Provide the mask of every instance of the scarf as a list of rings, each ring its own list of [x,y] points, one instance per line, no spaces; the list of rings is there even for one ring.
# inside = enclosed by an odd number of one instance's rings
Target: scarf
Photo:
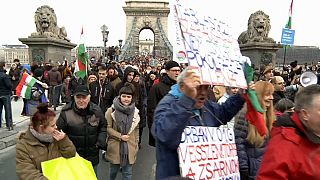
[[[52,143],[54,140],[53,136],[49,134],[42,134],[38,132],[32,128],[30,128],[30,131],[33,136],[41,142],[50,143]]]
[[[123,105],[120,101],[120,97],[119,96],[115,98],[113,102],[113,106],[115,110],[114,112],[116,124],[122,136],[123,135],[127,135],[131,127],[133,121],[133,117],[135,109],[135,103],[130,104],[132,105],[127,106]],[[127,142],[121,140],[120,143],[120,166],[123,167],[127,165],[128,163],[128,155],[129,153],[128,146]]]

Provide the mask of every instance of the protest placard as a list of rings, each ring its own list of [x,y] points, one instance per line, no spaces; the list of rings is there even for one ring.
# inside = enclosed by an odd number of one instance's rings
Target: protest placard
[[[180,172],[181,170],[181,176],[191,178],[197,180],[211,179],[228,180],[240,180],[239,166],[236,147],[234,133],[233,129],[227,128],[212,127],[196,126],[187,126],[182,134],[181,142],[178,149]]]
[[[173,48],[175,59],[177,62],[182,63],[188,62],[190,66],[200,74],[202,83],[205,84],[222,85],[234,87],[247,88],[247,85],[243,71],[243,64],[246,60],[250,65],[250,58],[242,56],[237,40],[232,36],[230,27],[222,21],[204,14],[205,13],[199,12],[192,8],[183,5],[183,1],[175,2],[173,7],[174,15],[174,21],[176,29],[175,36],[175,42]]]

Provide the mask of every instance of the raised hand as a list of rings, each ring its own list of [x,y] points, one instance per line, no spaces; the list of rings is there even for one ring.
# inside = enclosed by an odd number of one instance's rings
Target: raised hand
[[[53,134],[53,138],[57,140],[58,141],[62,140],[65,136],[65,133],[61,130],[62,131],[56,130],[54,130]]]
[[[180,86],[181,91],[187,96],[193,99],[195,99],[197,95],[197,88],[201,83],[199,74],[198,76],[195,71],[191,69],[188,69],[185,78],[184,77],[183,82]]]

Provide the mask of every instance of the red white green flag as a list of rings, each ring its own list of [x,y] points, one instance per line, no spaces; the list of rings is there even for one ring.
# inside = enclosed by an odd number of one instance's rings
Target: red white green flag
[[[31,98],[31,90],[34,85],[34,84],[38,82],[38,80],[27,73],[23,73],[22,79],[20,81],[17,87],[16,88],[16,95],[24,98],[29,99]]]
[[[86,50],[86,48],[84,44],[83,35],[83,27],[82,27],[80,39],[80,42],[77,48],[77,59],[74,73],[77,73],[77,76],[83,79],[87,76],[87,69],[89,56]]]
[[[289,13],[289,17],[288,21],[286,25],[286,28],[291,29],[292,27],[292,12],[293,4],[293,0],[292,0],[290,6]]]

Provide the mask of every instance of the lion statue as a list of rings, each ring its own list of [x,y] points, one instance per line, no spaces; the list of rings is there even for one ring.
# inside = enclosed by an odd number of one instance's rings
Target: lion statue
[[[270,20],[269,16],[262,11],[258,11],[250,15],[248,22],[248,27],[247,31],[242,32],[239,37],[238,40],[239,44],[245,44],[251,42],[256,42],[271,43],[275,43],[275,41],[271,38],[268,37],[269,32],[271,28]]]
[[[70,41],[67,37],[67,33],[64,27],[59,28],[57,25],[57,18],[53,8],[50,7],[46,5],[45,5],[38,8],[37,9],[35,13],[35,20],[36,28],[37,32],[31,34],[31,37],[48,37]]]

